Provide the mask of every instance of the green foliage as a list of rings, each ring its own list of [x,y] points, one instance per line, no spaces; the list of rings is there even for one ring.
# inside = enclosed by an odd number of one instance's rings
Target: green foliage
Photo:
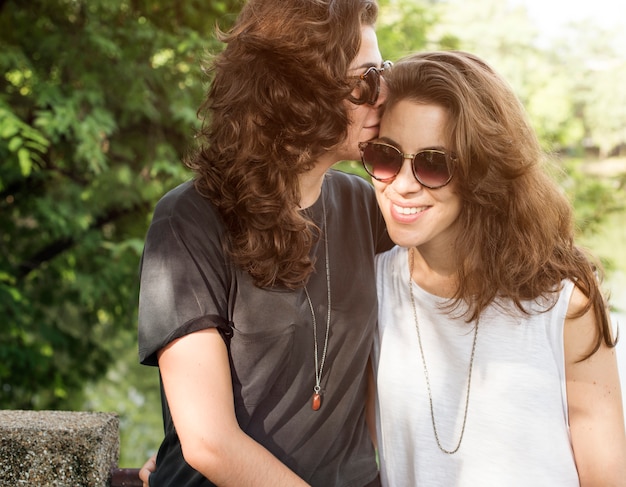
[[[409,3],[396,0],[390,0],[386,2],[381,2],[379,19],[377,27],[377,32],[381,51],[385,59],[395,60],[414,51],[423,50],[427,44],[427,34],[438,18],[435,12],[428,4],[427,0],[415,1]]]
[[[576,227],[579,236],[588,238],[602,230],[606,220],[614,215],[624,215],[626,211],[626,194],[623,187],[618,186],[618,179],[611,177],[590,177],[589,172],[585,167],[583,160],[571,158],[564,161],[564,170],[560,179],[560,183],[572,202],[575,209]]]
[[[134,330],[123,330],[115,336],[108,339],[110,349],[116,358],[100,381],[87,384],[85,388],[85,401],[80,409],[110,412],[118,415],[120,423],[120,455],[119,466],[123,468],[135,468],[141,466],[151,454],[155,453],[163,437],[163,428],[160,401],[160,392],[157,368],[137,365],[136,334]]]
[[[216,22],[227,27],[243,0],[201,2],[197,0],[0,0],[0,173],[0,408],[98,409],[120,413],[122,441],[122,466],[139,466],[158,443],[161,431],[156,370],[137,365],[136,342],[137,274],[145,233],[155,201],[166,191],[189,177],[180,161],[189,149],[197,123],[195,112],[206,88],[200,68],[204,55],[220,49],[213,32]],[[531,43],[537,34],[523,9],[505,9],[506,2],[495,0],[382,0],[378,29],[380,46],[385,58],[394,60],[414,50],[448,48],[472,50],[496,66],[511,83],[526,106],[546,148],[580,148],[586,138],[606,149],[625,141],[624,64],[614,60],[607,38],[589,31],[590,49],[570,40],[548,51]],[[591,178],[569,166],[563,184],[576,206],[580,231],[595,233],[607,215],[614,215],[624,205],[623,190]],[[366,176],[357,162],[342,162],[338,168]],[[587,61],[602,54],[601,70]]]
[[[0,315],[4,316],[0,336],[0,408],[80,408],[84,383],[102,376],[115,358],[111,341],[123,331],[135,330],[138,265],[150,213],[157,199],[168,189],[190,177],[180,161],[188,149],[197,125],[195,112],[205,88],[199,62],[206,51],[218,49],[213,32],[217,18],[223,26],[237,2],[170,2],[151,0],[37,0],[26,2],[0,1],[0,109]]]
[[[619,31],[604,30],[591,22],[583,21],[566,26],[550,44],[542,38],[524,7],[508,1],[498,0],[448,0],[440,4],[440,23],[432,30],[431,39],[439,39],[453,35],[457,40],[457,46],[482,56],[509,81],[525,106],[545,148],[559,150],[565,149],[582,151],[584,147],[593,146],[598,148],[605,156],[625,140],[623,128],[626,124],[626,86],[623,81],[626,70],[626,37]]]

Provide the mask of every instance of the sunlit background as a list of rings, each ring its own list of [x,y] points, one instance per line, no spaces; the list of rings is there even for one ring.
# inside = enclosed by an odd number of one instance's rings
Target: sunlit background
[[[624,28],[624,21],[626,14],[626,8],[624,2],[620,0],[566,1],[559,0],[509,0],[512,5],[518,5],[526,8],[531,18],[539,30],[541,41],[547,44],[563,35],[567,35],[568,27],[573,24],[584,23],[594,25],[610,31],[615,34],[615,45],[621,48],[618,52],[625,56],[624,45],[626,38],[626,32]]]
[[[64,409],[114,411],[121,419],[121,467],[138,467],[158,447],[162,434],[157,370],[137,364],[136,322],[138,264],[152,208],[161,195],[190,176],[179,162],[190,146],[197,123],[195,112],[206,88],[199,66],[205,52],[219,49],[212,31],[216,21],[227,28],[242,0],[178,0],[29,0],[0,2],[0,238],[0,409]],[[581,241],[606,263],[615,321],[626,324],[626,37],[624,0],[379,0],[381,8],[377,34],[384,57],[394,60],[415,50],[451,48],[473,51],[505,76],[524,104],[546,150],[554,154],[560,182],[574,203]],[[625,338],[618,346],[623,382],[626,378]],[[363,174],[358,163],[344,162],[340,168]]]
[[[566,1],[560,0],[508,0],[510,6],[526,9],[530,20],[537,30],[537,37],[529,37],[525,42],[533,43],[548,50],[565,43],[578,48],[583,55],[581,59],[595,70],[613,78],[612,82],[625,83],[624,78],[616,74],[615,67],[624,65],[626,58],[626,3],[620,0]],[[616,267],[609,274],[607,284],[613,308],[612,318],[615,326],[621,325],[622,337],[626,332],[626,214],[623,212],[610,222],[612,236],[608,236],[602,231],[585,239],[585,243],[599,255],[611,257]],[[626,174],[626,150],[622,149],[618,156],[608,158],[602,153],[598,159],[589,164],[589,170],[594,173],[611,175]],[[623,391],[626,391],[626,345],[623,338],[618,347],[618,357]],[[626,113],[626,97],[623,92],[614,101],[621,113]],[[622,146],[626,141],[626,125],[624,125],[621,134]],[[450,4],[452,10],[460,3],[453,0]],[[603,42],[614,49],[602,49]],[[480,2],[467,2],[470,6]],[[480,45],[476,45],[476,52],[480,51]],[[489,37],[488,29],[483,36]],[[488,0],[484,5],[494,4]],[[458,19],[452,12],[451,17]],[[624,408],[626,417],[626,402]],[[597,45],[591,45],[595,41]]]

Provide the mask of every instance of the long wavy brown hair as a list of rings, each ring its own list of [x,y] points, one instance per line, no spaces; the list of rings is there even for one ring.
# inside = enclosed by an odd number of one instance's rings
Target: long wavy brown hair
[[[574,243],[574,219],[572,205],[546,169],[548,159],[542,150],[523,107],[506,81],[482,60],[469,53],[455,51],[416,53],[395,63],[391,74],[385,76],[389,89],[385,109],[404,99],[442,106],[448,113],[447,142],[457,156],[454,175],[462,203],[456,247],[458,259],[458,288],[451,307],[469,303],[468,321],[475,320],[488,305],[501,298],[510,300],[524,313],[523,301],[540,299],[560,289],[562,279],[571,279],[588,298],[587,306],[576,315],[580,316],[593,307],[598,329],[597,339],[591,354],[597,350],[603,341],[610,346],[615,345],[607,314],[607,306],[600,288],[601,268],[590,255]]]
[[[206,68],[212,83],[198,113],[204,124],[199,134],[200,149],[185,162],[196,174],[195,183],[198,191],[215,205],[222,216],[229,239],[228,251],[234,262],[249,273],[258,287],[284,286],[294,288],[302,284],[314,268],[309,253],[316,234],[313,224],[299,210],[300,194],[298,176],[311,169],[320,155],[336,146],[347,137],[348,118],[345,100],[355,85],[346,76],[350,64],[360,51],[361,25],[374,25],[379,11],[376,0],[249,0],[243,8],[233,28],[217,35],[227,46]]]

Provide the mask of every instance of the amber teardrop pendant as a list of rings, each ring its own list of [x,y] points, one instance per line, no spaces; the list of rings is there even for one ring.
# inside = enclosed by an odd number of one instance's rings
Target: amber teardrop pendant
[[[322,400],[321,396],[322,395],[318,393],[314,393],[312,397],[312,402],[311,406],[314,411],[316,411],[320,409]]]

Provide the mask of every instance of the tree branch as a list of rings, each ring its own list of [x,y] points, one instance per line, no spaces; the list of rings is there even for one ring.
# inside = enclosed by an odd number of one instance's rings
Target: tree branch
[[[19,264],[16,276],[17,280],[21,280],[28,276],[32,271],[38,268],[44,263],[50,261],[64,252],[75,246],[80,239],[76,237],[61,238],[49,244],[30,258]],[[100,216],[84,233],[100,228],[107,224],[115,221],[124,216],[140,211],[148,211],[149,207],[148,203],[144,202],[128,208],[112,208],[106,213]]]

